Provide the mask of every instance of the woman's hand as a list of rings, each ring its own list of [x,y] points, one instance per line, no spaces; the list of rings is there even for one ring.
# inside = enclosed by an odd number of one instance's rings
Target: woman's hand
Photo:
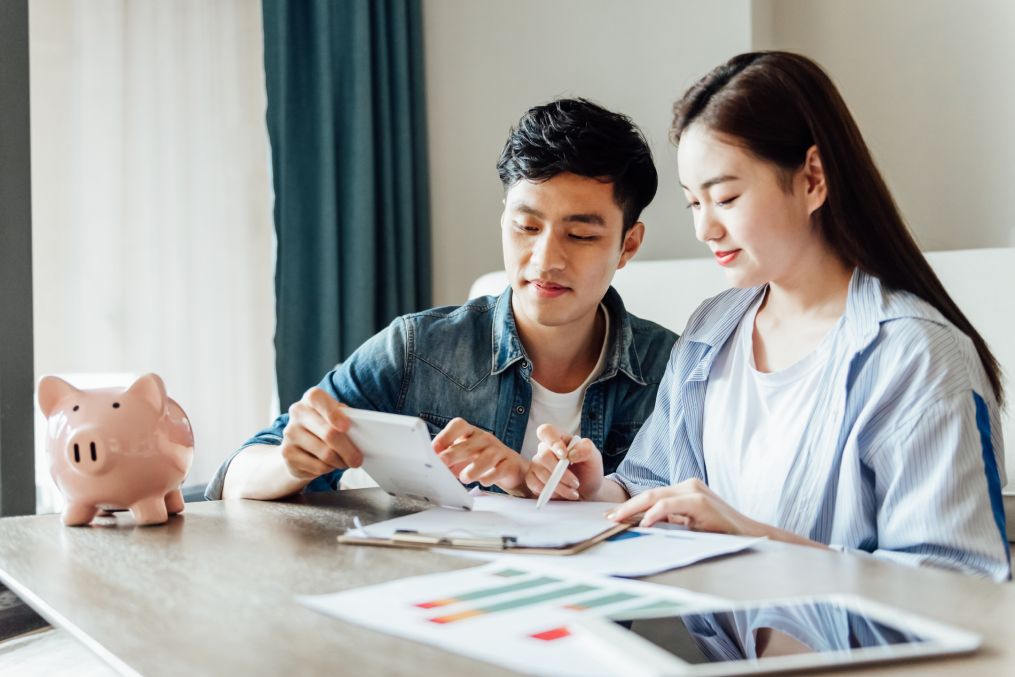
[[[625,502],[607,516],[616,521],[624,521],[644,512],[639,526],[646,527],[662,522],[685,525],[694,530],[748,536],[758,536],[767,535],[765,525],[752,520],[734,509],[714,493],[705,483],[698,479],[691,479],[672,486],[648,490]]]
[[[699,479],[690,479],[671,486],[648,490],[627,501],[608,514],[608,518],[619,522],[628,520],[636,515],[644,513],[638,526],[648,527],[660,522],[666,522],[684,525],[693,530],[764,538],[825,549],[829,549],[827,545],[809,539],[789,531],[755,521],[732,508]]]

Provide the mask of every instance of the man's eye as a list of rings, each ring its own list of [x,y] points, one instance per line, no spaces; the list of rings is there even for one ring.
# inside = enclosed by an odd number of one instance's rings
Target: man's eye
[[[732,203],[740,196],[734,196],[724,200],[716,201],[715,205],[722,208],[726,208],[732,205]]]
[[[520,231],[529,233],[538,231],[538,227],[527,224],[515,223],[515,228]]]
[[[597,236],[584,236],[575,234],[571,234],[570,238],[576,241],[587,242],[595,241],[597,239]]]

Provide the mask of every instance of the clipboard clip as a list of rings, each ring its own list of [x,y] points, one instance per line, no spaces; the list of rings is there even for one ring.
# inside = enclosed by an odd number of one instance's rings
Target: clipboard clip
[[[390,540],[394,543],[421,545],[439,547],[459,547],[485,549],[497,549],[502,550],[515,547],[517,543],[517,538],[513,536],[494,536],[490,537],[468,536],[453,536],[446,534],[436,534],[420,532],[413,530],[400,529],[395,531]]]

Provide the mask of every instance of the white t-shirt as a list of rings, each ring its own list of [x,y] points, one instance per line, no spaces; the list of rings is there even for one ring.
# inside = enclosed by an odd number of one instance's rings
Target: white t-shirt
[[[766,373],[756,370],[753,352],[753,331],[756,314],[763,298],[763,294],[742,319],[737,329],[718,354],[709,375],[703,418],[703,449],[709,487],[736,510],[755,520],[769,524],[777,524],[783,487],[817,403],[816,391],[822,379],[822,370],[831,356],[838,353],[837,346],[841,336],[841,319],[828,333],[815,350],[794,364],[777,372]]]
[[[604,327],[604,337],[597,363],[583,383],[576,389],[567,393],[557,393],[549,390],[540,384],[535,379],[531,379],[532,396],[529,411],[529,415],[521,451],[522,456],[528,460],[532,459],[537,451],[539,442],[536,432],[540,425],[547,423],[557,426],[563,434],[575,435],[579,433],[584,396],[588,386],[603,372],[610,333],[610,317],[604,305],[600,304],[600,310],[605,318]]]

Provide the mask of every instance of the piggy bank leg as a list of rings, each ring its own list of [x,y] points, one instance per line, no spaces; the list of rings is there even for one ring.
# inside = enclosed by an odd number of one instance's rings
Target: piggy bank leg
[[[182,493],[180,489],[174,489],[167,493],[165,497],[165,501],[167,512],[170,514],[176,514],[184,511],[184,501]]]
[[[69,503],[63,512],[62,516],[62,520],[65,525],[72,526],[79,526],[89,524],[95,516],[98,511],[97,507],[93,504],[79,503]]]
[[[130,506],[130,510],[134,517],[137,524],[142,526],[147,525],[155,525],[165,523],[168,519],[166,504],[163,496],[157,496],[141,500]]]

